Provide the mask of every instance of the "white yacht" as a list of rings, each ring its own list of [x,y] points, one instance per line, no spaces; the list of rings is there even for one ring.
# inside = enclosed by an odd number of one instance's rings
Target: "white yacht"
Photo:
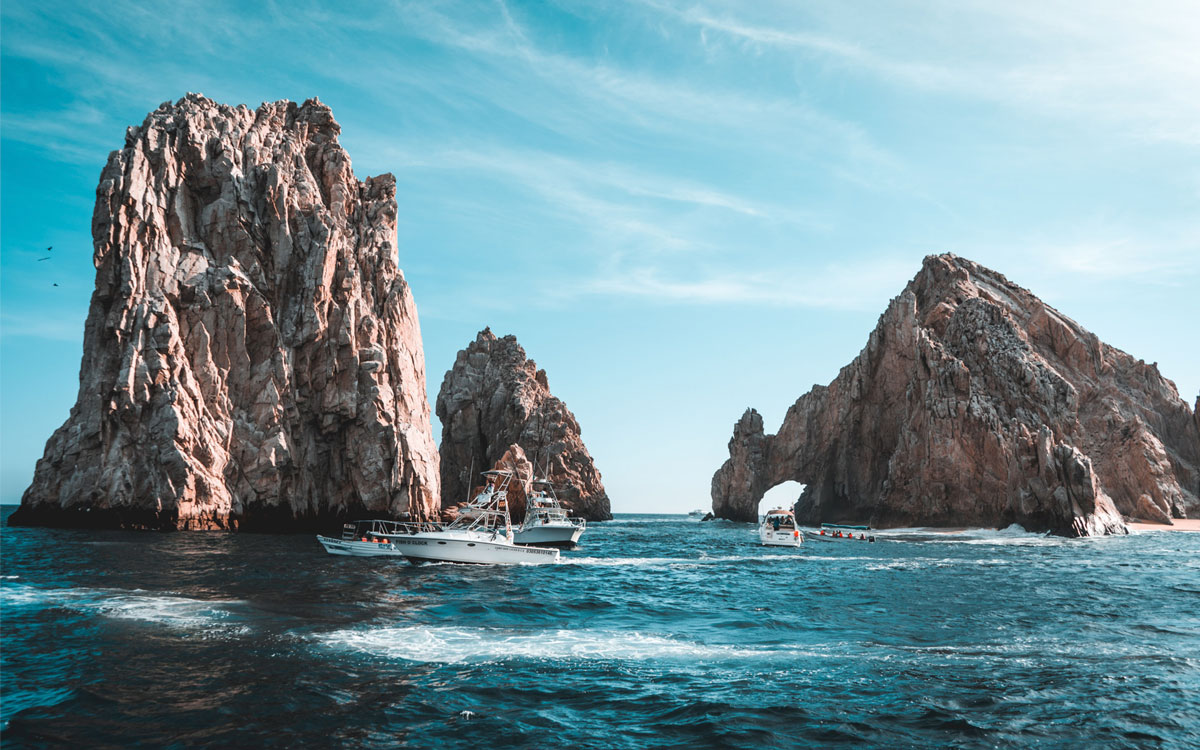
[[[796,525],[792,511],[781,508],[776,508],[768,512],[764,517],[759,529],[760,543],[766,546],[777,546],[798,547],[802,542],[803,537]]]
[[[513,477],[512,471],[483,471],[486,480],[484,488],[468,506],[464,507],[453,522],[436,530],[420,531],[388,539],[388,543],[411,562],[446,562],[492,564],[537,564],[556,563],[559,558],[559,549],[527,546],[515,543],[515,535],[511,524],[507,502],[507,489]]]
[[[687,514],[691,517],[701,517],[705,516],[705,511],[701,509],[694,509]]]
[[[569,517],[570,511],[562,507],[549,481],[544,479],[531,482],[533,490],[527,497],[526,515],[524,521],[514,533],[514,541],[520,544],[547,545],[575,545],[586,528],[586,521],[582,519],[573,519]]]

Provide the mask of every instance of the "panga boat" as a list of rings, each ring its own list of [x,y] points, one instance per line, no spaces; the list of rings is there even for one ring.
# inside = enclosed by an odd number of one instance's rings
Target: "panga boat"
[[[586,520],[569,518],[570,511],[562,507],[554,492],[552,484],[546,480],[535,480],[531,483],[534,489],[527,499],[526,517],[520,527],[515,530],[513,537],[517,544],[548,545],[574,545],[586,529]]]
[[[767,546],[779,546],[798,547],[802,542],[802,538],[796,525],[793,513],[789,510],[778,508],[769,511],[764,517],[759,529],[759,533],[761,544]]]
[[[436,530],[415,532],[410,535],[390,538],[388,542],[411,562],[444,562],[494,564],[544,564],[558,562],[559,549],[527,546],[515,543],[507,502],[507,489],[513,477],[512,471],[489,471],[482,474],[487,478],[484,488],[453,522]]]
[[[440,528],[439,524],[429,523],[401,522],[386,520],[364,520],[344,524],[342,538],[338,539],[317,535],[317,539],[330,554],[338,555],[367,557],[400,556],[401,554],[392,542],[394,538],[424,531],[431,531]]]
[[[875,542],[876,539],[869,526],[861,525],[827,524],[822,524],[820,529],[803,529],[804,536],[810,539],[821,541],[860,541]]]

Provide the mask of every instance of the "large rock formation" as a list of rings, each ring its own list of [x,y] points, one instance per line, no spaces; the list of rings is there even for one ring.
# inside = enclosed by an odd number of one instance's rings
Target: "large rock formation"
[[[795,512],[806,522],[868,522],[877,527],[920,525],[1022,526],[1067,535],[1090,535],[1125,531],[1122,515],[1164,522],[1200,512],[1200,420],[1156,368],[1113,348],[999,273],[952,255],[926,257],[922,270],[883,313],[864,350],[827,386],[816,386],[789,409],[777,435],[765,435],[761,417],[750,409],[735,426],[729,459],[712,479],[713,511],[726,519],[753,520],[764,492],[787,479],[806,483]]]
[[[318,101],[268,103],[255,110],[222,105],[192,93],[174,104],[167,102],[126,133],[125,148],[112,152],[100,178],[93,221],[96,281],[85,328],[79,394],[66,423],[51,437],[13,522],[188,529],[235,528],[275,531],[309,527],[360,514],[427,517],[438,509],[438,457],[431,433],[417,314],[409,288],[397,266],[395,180],[390,174],[357,180],[330,109]]]
[[[436,413],[442,423],[441,459],[443,506],[464,500],[474,479],[469,474],[495,465],[512,445],[518,445],[537,468],[539,477],[546,476],[555,486],[559,499],[578,516],[590,520],[610,520],[610,504],[599,474],[581,438],[579,425],[567,407],[550,393],[545,370],[539,370],[512,335],[498,338],[487,328],[457,356],[453,368],[446,373],[436,404]]]

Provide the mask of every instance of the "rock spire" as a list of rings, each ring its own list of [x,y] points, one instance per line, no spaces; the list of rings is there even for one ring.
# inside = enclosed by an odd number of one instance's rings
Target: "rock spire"
[[[23,523],[182,529],[239,528],[272,531],[309,528],[364,514],[427,517],[436,513],[439,494],[438,456],[431,434],[420,333],[413,297],[397,264],[395,180],[390,174],[357,180],[330,109],[318,100],[265,103],[256,110],[222,105],[193,93],[174,103],[166,102],[126,134],[124,147],[112,153],[100,177],[93,220],[95,286],[85,327],[79,393],[66,423],[52,435],[13,521]]]
[[[468,475],[496,465],[512,446],[518,446],[536,468],[540,478],[547,474],[564,506],[586,520],[610,520],[610,504],[599,474],[581,438],[580,426],[565,404],[550,393],[546,373],[530,360],[513,335],[498,338],[486,328],[464,349],[458,352],[453,368],[446,373],[436,403],[436,413],[442,423],[441,464],[444,507],[463,501],[477,479]]]

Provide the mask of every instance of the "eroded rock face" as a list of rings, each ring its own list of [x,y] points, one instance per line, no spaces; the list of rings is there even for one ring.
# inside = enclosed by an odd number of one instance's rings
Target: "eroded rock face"
[[[113,152],[101,175],[93,221],[96,284],[86,323],[78,399],[66,423],[50,439],[14,522],[190,529],[243,528],[273,531],[318,526],[349,515],[427,516],[436,512],[439,495],[438,455],[431,435],[420,334],[413,298],[396,262],[396,186],[391,174],[357,180],[330,109],[317,100],[230,107],[191,93],[174,104],[166,102],[126,134],[125,148]]]
[[[478,481],[468,474],[495,466],[509,448],[516,444],[536,467],[538,475],[552,481],[561,502],[577,516],[591,520],[611,519],[610,503],[599,474],[581,438],[579,425],[567,407],[550,393],[545,370],[539,370],[513,336],[498,338],[487,328],[466,349],[459,351],[453,368],[446,373],[436,403],[436,413],[442,423],[441,458],[443,505],[457,504],[467,498],[468,488]]]
[[[1021,526],[1068,535],[1092,535],[1126,531],[1122,515],[1162,521],[1200,513],[1200,422],[1169,381],[1153,366],[1109,346],[1002,275],[954,255],[928,256],[921,271],[883,313],[864,350],[827,386],[817,386],[791,406],[777,435],[765,435],[761,417],[750,409],[736,425],[728,459],[712,480],[714,512],[725,519],[754,520],[759,500],[768,489],[788,479],[806,483],[795,512],[805,522],[868,522],[877,527],[924,525]]]

